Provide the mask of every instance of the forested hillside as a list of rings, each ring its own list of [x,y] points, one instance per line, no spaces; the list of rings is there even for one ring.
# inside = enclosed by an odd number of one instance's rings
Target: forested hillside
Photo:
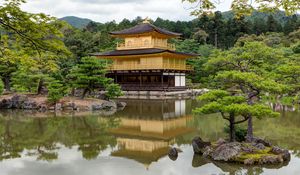
[[[71,25],[72,26],[76,28],[77,28],[81,29],[87,26],[92,20],[84,18],[81,18],[73,16],[65,16],[67,17],[60,18],[60,20],[65,21]]]
[[[172,21],[159,18],[151,22],[156,26],[167,29],[171,31],[183,33],[181,40],[190,39],[199,44],[209,44],[221,49],[226,49],[233,47],[238,38],[246,34],[250,35],[253,34],[258,35],[268,33],[268,32],[283,33],[282,35],[286,35],[300,27],[300,20],[299,15],[285,16],[283,12],[279,12],[267,15],[267,14],[259,12],[254,12],[252,16],[238,19],[234,17],[233,12],[216,12],[214,17],[204,15],[191,21]],[[142,21],[142,17],[138,17],[131,21],[125,19],[118,23],[114,21],[103,23],[90,22],[84,29],[69,31],[66,35],[65,43],[70,47],[72,51],[77,53],[79,57],[88,53],[112,49],[116,41],[108,35],[108,32],[128,28],[134,26]],[[76,38],[81,40],[75,43]]]

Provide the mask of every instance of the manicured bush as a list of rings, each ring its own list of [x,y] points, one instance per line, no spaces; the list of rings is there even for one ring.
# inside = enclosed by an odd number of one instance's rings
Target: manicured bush
[[[105,89],[106,89],[107,93],[106,91],[106,94],[105,94],[108,99],[110,99],[118,97],[123,95],[123,93],[120,86],[118,84],[112,83],[110,84],[108,84]]]
[[[54,80],[56,81],[51,82],[48,87],[48,101],[51,103],[55,103],[57,102],[66,95],[67,91],[66,92],[66,88],[60,81]]]

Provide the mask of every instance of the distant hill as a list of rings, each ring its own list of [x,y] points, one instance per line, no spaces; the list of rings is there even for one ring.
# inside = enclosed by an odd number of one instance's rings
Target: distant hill
[[[86,26],[88,26],[86,25],[92,21],[92,20],[84,18],[81,18],[73,16],[67,16],[59,19],[65,21],[68,23],[72,26],[76,28],[82,29],[83,28]]]
[[[59,19],[65,21],[68,23],[73,27],[81,29],[88,25],[92,20],[86,18],[82,18],[73,16],[67,16]],[[263,19],[265,22],[270,14],[256,11],[254,11],[251,16],[246,16],[246,20],[248,20],[252,21],[256,18],[261,19]],[[276,20],[281,24],[283,25],[287,20],[289,18],[291,18],[291,16],[286,16],[284,12],[283,11],[279,11],[277,12],[272,14],[275,20]],[[222,12],[222,15],[225,20],[227,20],[234,17],[234,13],[231,11],[225,11],[227,12]],[[297,15],[299,20],[300,16],[298,13]]]

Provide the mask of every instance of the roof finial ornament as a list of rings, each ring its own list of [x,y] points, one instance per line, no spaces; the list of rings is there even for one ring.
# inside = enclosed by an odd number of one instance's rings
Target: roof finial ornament
[[[142,23],[150,23],[150,18],[148,17],[146,17],[143,21]]]

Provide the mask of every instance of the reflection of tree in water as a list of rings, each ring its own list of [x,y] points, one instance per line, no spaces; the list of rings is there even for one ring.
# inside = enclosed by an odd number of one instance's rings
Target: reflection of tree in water
[[[273,118],[255,121],[255,134],[259,136],[262,136],[273,143],[274,145],[278,145],[281,147],[288,149],[292,151],[293,155],[300,157],[299,155],[300,147],[300,129],[299,131],[300,125],[300,121],[299,112],[295,111],[296,112],[282,112],[280,117],[278,118]]]
[[[116,143],[115,139],[107,133],[107,129],[114,127],[118,124],[118,120],[114,118],[107,118],[103,119],[96,117],[71,117],[31,118],[20,119],[12,117],[0,117],[0,160],[21,157],[22,152],[26,150],[28,156],[37,156],[37,160],[45,160],[49,161],[57,159],[59,146],[60,144],[70,148],[73,146],[78,146],[78,148],[82,153],[83,157],[87,159],[92,159],[97,157],[102,150],[106,149],[109,145],[113,147]]]
[[[213,163],[216,167],[220,168],[223,172],[228,173],[230,174],[228,175],[240,175],[244,174],[251,175],[259,175],[263,173],[263,168],[270,169],[278,169],[288,165],[288,162],[283,162],[282,164],[276,165],[268,165],[258,166],[260,165],[254,166],[248,166],[240,164],[228,163],[216,161],[213,161],[207,158],[205,158],[201,155],[196,155],[196,154],[193,156],[192,165],[195,168],[200,167],[206,164]]]

